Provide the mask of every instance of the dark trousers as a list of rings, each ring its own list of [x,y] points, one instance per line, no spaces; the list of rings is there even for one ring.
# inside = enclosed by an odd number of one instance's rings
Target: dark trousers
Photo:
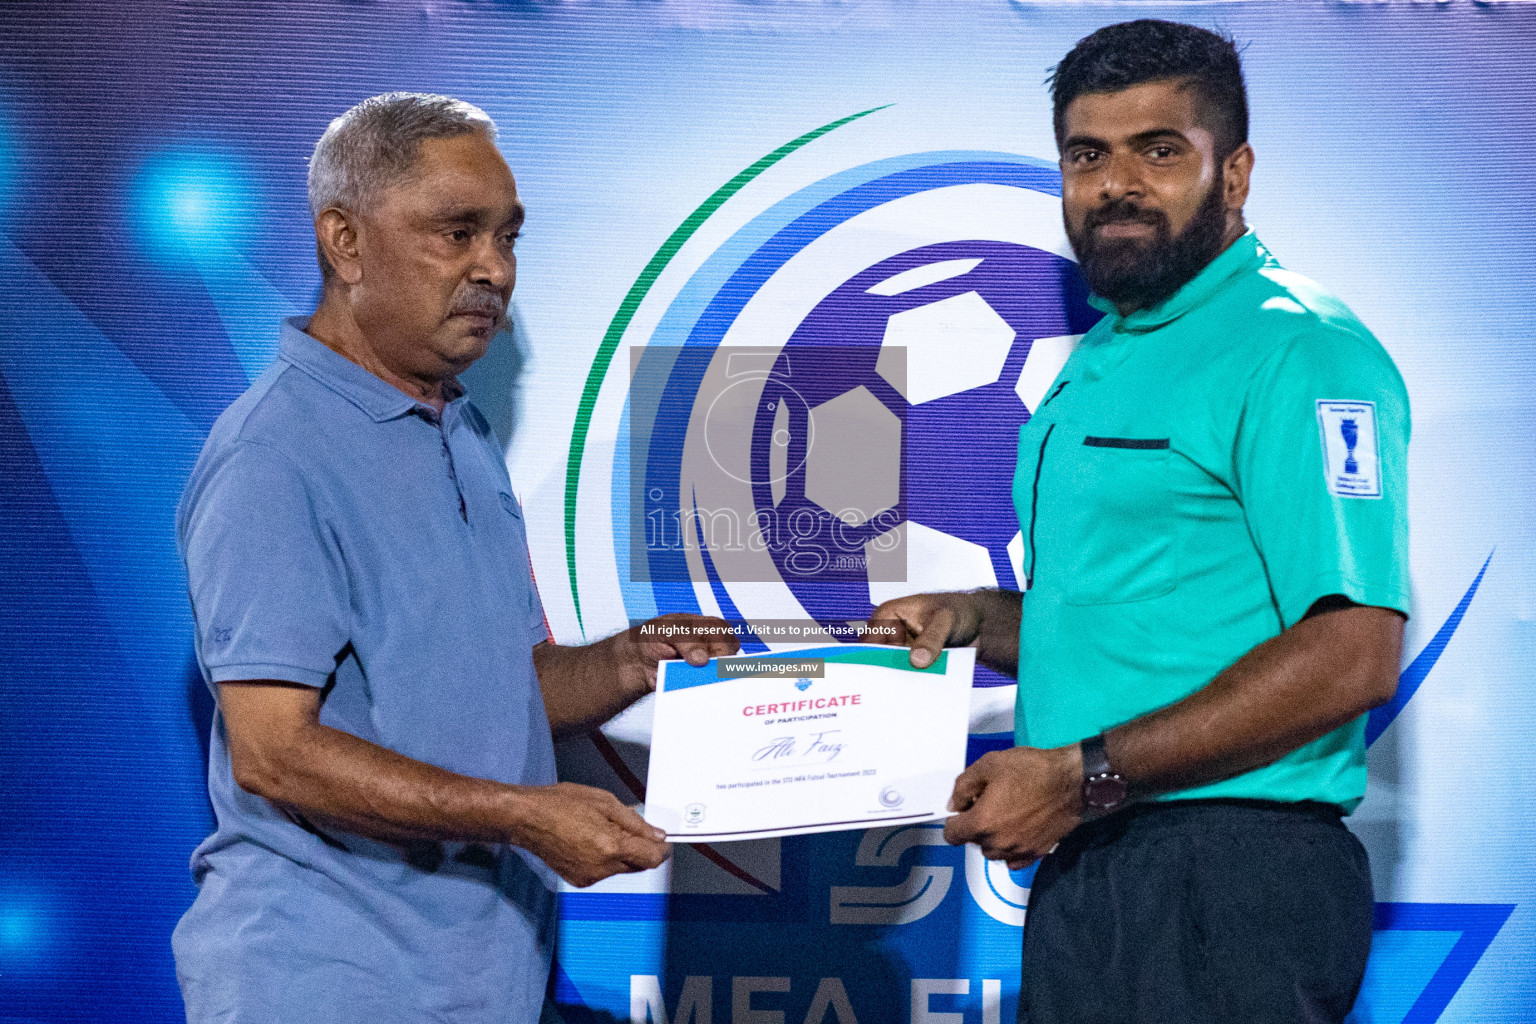
[[[1202,800],[1142,804],[1074,830],[1040,866],[1034,880],[1024,928],[1020,1024],[1274,1024],[1298,1022],[1342,1022],[1352,1006],[1363,978],[1372,935],[1373,894],[1365,850],[1329,805],[1237,800]]]

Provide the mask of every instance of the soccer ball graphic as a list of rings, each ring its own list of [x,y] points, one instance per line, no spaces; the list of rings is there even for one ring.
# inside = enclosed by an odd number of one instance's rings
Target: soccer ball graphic
[[[1097,319],[1074,264],[1060,256],[1027,246],[997,241],[961,241],[918,247],[870,266],[834,289],[795,327],[763,389],[752,434],[753,500],[781,577],[813,619],[829,624],[865,617],[878,602],[907,593],[984,586],[1021,587],[1015,561],[1022,550],[1011,495],[1018,429],[1041,399],[1078,337]]]

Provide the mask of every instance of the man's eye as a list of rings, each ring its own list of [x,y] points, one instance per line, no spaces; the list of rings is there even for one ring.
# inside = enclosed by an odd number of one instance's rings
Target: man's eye
[[[456,242],[461,242],[469,240],[470,236],[470,231],[463,229],[455,229],[449,233],[450,239]]]
[[[513,247],[516,241],[519,236],[519,232],[510,232],[503,235],[501,240],[503,245],[509,248]]]
[[[1075,165],[1084,166],[1090,165],[1098,160],[1101,154],[1097,151],[1079,151],[1072,156],[1072,161]]]
[[[1168,146],[1155,146],[1148,153],[1155,159],[1168,159],[1174,155],[1174,150]]]

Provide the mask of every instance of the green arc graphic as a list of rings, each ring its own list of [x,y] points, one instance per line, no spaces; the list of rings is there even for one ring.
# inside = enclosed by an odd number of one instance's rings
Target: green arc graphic
[[[620,341],[644,298],[661,272],[698,228],[723,204],[759,175],[792,153],[824,135],[851,122],[890,106],[886,104],[841,118],[795,138],[754,162],[715,191],[678,226],[651,258],[629,290],[606,331],[584,385],[573,429],[566,474],[564,528],[566,557],[571,594],[579,629],[586,638],[577,581],[575,532],[580,473],[590,424],[599,391]]]

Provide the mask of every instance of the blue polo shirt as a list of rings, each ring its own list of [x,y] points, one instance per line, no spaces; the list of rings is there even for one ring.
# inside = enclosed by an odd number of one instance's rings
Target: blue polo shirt
[[[302,319],[283,324],[280,359],[215,423],[184,494],[178,517],[179,542],[188,573],[200,669],[210,686],[234,680],[280,680],[322,691],[321,723],[453,772],[515,784],[542,785],[555,782],[554,752],[530,649],[546,637],[542,609],[532,584],[523,523],[496,439],[485,418],[460,394],[438,414],[304,333]],[[458,843],[421,843],[406,849],[347,833],[241,790],[232,775],[222,717],[212,734],[209,787],[218,827],[191,858],[199,893],[172,940],[190,1021],[532,1022],[539,1017],[552,949],[556,878],[526,850]]]

